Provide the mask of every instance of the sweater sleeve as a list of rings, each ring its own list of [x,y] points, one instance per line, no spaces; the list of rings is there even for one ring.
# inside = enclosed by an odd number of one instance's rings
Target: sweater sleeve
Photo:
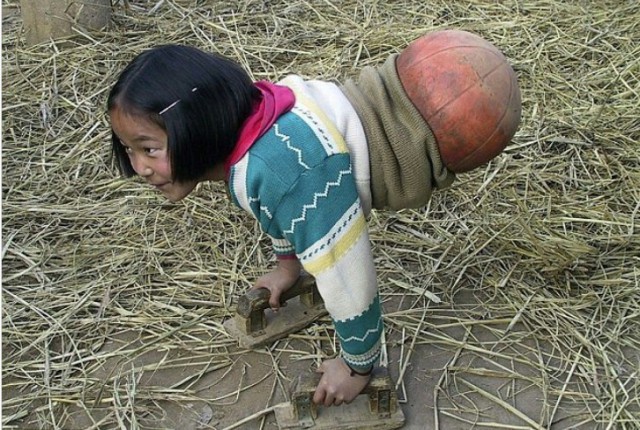
[[[271,222],[272,228],[276,226],[286,240],[293,245],[295,252],[306,271],[314,276],[328,312],[331,316],[341,344],[342,356],[349,365],[356,370],[366,371],[379,358],[381,333],[383,328],[376,276],[366,222],[358,195],[348,154],[334,154],[304,173],[281,199]]]

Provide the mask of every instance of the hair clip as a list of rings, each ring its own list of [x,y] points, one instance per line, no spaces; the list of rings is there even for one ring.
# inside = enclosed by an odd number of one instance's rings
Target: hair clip
[[[182,100],[180,99],[179,99],[174,102],[159,112],[159,116],[163,114],[172,108],[176,105]],[[191,91],[192,93],[197,91],[198,89],[198,87],[193,87]]]
[[[159,115],[161,115],[163,114],[172,108],[176,105],[182,100],[179,99],[174,102],[159,112]]]

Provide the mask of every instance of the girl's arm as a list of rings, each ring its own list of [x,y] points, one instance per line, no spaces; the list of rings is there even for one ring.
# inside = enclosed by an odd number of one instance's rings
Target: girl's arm
[[[377,288],[376,273],[366,221],[358,196],[348,156],[335,155],[321,165],[306,171],[281,201],[274,218],[286,238],[293,246],[303,268],[314,277],[327,309],[332,318],[341,347],[341,357],[324,361],[318,370],[323,374],[314,397],[315,402],[329,405],[349,402],[359,394],[369,380],[367,373],[378,360],[383,326],[380,303]]]

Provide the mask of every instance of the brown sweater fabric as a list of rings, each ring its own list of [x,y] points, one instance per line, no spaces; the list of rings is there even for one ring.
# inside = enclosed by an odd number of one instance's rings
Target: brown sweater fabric
[[[395,63],[397,54],[393,54],[380,68],[364,67],[357,81],[349,80],[341,88],[357,112],[363,125],[368,144],[370,164],[373,207],[377,209],[390,209],[415,208],[423,206],[428,202],[434,189],[441,189],[451,185],[455,178],[455,174],[446,168],[441,159],[435,138],[427,123],[406,95],[397,73]]]

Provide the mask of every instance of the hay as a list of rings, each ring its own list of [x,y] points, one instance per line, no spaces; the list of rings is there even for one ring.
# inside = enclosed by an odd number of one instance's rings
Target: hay
[[[104,111],[105,95],[119,71],[140,50],[161,43],[190,43],[234,57],[258,78],[277,79],[293,72],[310,77],[343,80],[367,65],[378,64],[425,31],[454,26],[477,32],[498,45],[514,63],[523,90],[523,124],[510,148],[486,167],[460,177],[454,188],[436,195],[426,209],[373,214],[370,225],[386,314],[388,360],[408,405],[418,392],[410,388],[411,379],[434,375],[432,401],[434,427],[557,428],[636,428],[640,418],[640,270],[640,6],[634,1],[570,2],[539,1],[497,2],[436,2],[343,0],[198,2],[171,0],[131,1],[116,5],[113,30],[90,34],[79,28],[75,39],[28,48],[22,42],[17,0],[3,3],[3,209],[3,322],[3,428],[136,428],[162,421],[162,404],[205,401],[214,406],[234,402],[256,384],[240,379],[234,392],[206,398],[202,391],[222,380],[243,355],[221,326],[239,296],[273,261],[268,246],[249,218],[230,205],[221,187],[206,184],[183,203],[170,205],[139,182],[119,180],[108,158],[109,127]],[[331,354],[336,343],[327,320],[265,351],[276,375],[271,392],[257,408],[256,418],[274,409],[268,402],[288,384],[279,363],[285,357],[312,364]],[[201,428],[234,427],[247,422],[238,417],[230,422],[205,414]],[[440,351],[449,357],[441,366],[417,365],[424,351]],[[187,368],[176,380],[150,384],[150,375]],[[533,390],[538,409],[517,402],[519,394]],[[506,422],[498,419],[490,405],[507,412]],[[213,382],[205,378],[210,374],[222,375]],[[153,365],[140,364],[154,354]]]

